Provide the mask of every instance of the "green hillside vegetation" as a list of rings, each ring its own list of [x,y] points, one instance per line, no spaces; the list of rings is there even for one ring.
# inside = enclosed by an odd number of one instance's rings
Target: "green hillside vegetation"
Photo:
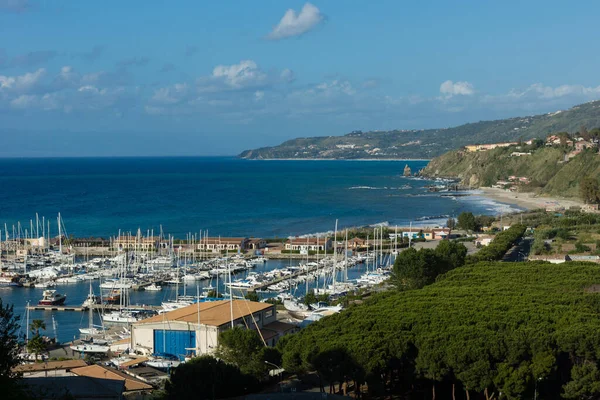
[[[341,136],[311,137],[293,139],[276,146],[243,151],[239,157],[251,159],[295,158],[324,159],[358,159],[362,158],[373,159],[430,159],[446,152],[470,144],[492,143],[544,137],[551,133],[560,131],[575,132],[583,126],[589,129],[600,126],[600,100],[576,106],[568,110],[540,115],[470,123],[451,128],[419,130],[371,131],[367,132],[357,131]]]
[[[372,395],[398,394],[405,398],[467,399],[471,396],[497,398],[500,392],[508,399],[533,398],[535,390],[540,398],[598,398],[600,392],[598,363],[600,359],[600,294],[585,290],[600,282],[600,270],[596,264],[568,263],[557,265],[540,262],[516,263],[486,262],[455,269],[439,277],[437,282],[422,289],[389,292],[377,295],[370,300],[313,324],[297,334],[282,340],[283,366],[290,372],[317,371],[324,381],[337,383],[354,382],[357,388],[365,381]]]
[[[543,146],[539,147],[535,146],[514,146],[479,152],[452,151],[432,160],[422,172],[426,176],[455,178],[460,180],[463,184],[473,187],[488,187],[511,176],[524,177],[529,178],[530,183],[518,185],[519,191],[535,191],[542,195],[576,198],[581,197],[580,184],[581,180],[588,177],[596,179],[600,176],[600,156],[597,149],[591,149],[585,150],[567,162],[563,162],[566,153],[573,149],[558,146],[554,147]],[[510,157],[514,151],[525,152],[531,151],[532,155]]]
[[[541,193],[552,195],[561,195],[567,197],[578,197],[580,193],[579,183],[583,177],[600,177],[600,155],[593,151],[585,151],[567,163],[565,163],[547,183]]]

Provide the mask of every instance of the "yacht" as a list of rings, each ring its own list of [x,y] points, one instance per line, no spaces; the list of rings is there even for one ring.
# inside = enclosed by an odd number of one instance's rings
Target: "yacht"
[[[49,280],[45,281],[40,281],[35,283],[34,286],[36,288],[41,288],[45,289],[53,287],[57,286],[56,285],[53,281]]]
[[[106,354],[110,350],[110,346],[91,343],[91,344],[70,345],[71,350],[82,353],[102,353]]]
[[[106,302],[109,304],[119,304],[121,296],[121,291],[119,290],[112,290],[108,296],[107,295]]]
[[[100,304],[100,297],[94,294],[92,288],[91,281],[90,284],[90,290],[85,300],[82,305],[83,309],[84,308],[92,307],[94,305]]]
[[[37,303],[40,305],[63,305],[66,299],[66,295],[57,293],[56,290],[44,290],[42,299]]]
[[[0,275],[0,287],[5,286],[11,286],[15,287],[18,286],[22,286],[18,279],[18,276],[15,275],[5,274],[4,273]]]
[[[314,322],[318,321],[325,317],[338,313],[343,309],[339,304],[338,306],[332,306],[322,307],[315,310],[306,317],[300,324],[300,328],[303,328]]]
[[[144,290],[149,291],[160,291],[162,290],[162,286],[158,286],[154,283],[153,283],[150,285],[145,287]]]
[[[160,354],[153,354],[152,358],[143,363],[149,366],[154,368],[163,369],[168,369],[176,367],[181,364],[181,362],[178,357],[170,354],[162,353]]]
[[[103,315],[103,321],[110,323],[133,323],[139,320],[138,313],[129,311],[114,311]]]
[[[69,283],[76,283],[80,281],[80,278],[76,277],[61,277],[56,280],[56,283],[62,283],[60,284]]]

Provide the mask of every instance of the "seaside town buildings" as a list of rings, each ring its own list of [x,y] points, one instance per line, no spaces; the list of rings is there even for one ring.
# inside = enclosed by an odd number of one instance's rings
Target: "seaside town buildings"
[[[331,238],[320,238],[314,237],[312,238],[292,238],[287,240],[285,244],[284,249],[290,251],[318,251],[323,252],[331,250],[333,247],[333,243]]]
[[[196,250],[201,251],[220,252],[227,251],[235,253],[241,252],[247,250],[257,250],[265,248],[267,244],[265,240],[260,238],[232,237],[209,237],[201,240],[196,246]]]

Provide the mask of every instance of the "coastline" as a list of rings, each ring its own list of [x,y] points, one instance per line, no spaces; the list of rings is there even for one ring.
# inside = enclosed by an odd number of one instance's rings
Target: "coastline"
[[[358,158],[354,159],[340,158],[248,158],[238,157],[241,159],[251,161],[431,161],[431,159],[408,159],[386,158]]]
[[[564,199],[553,197],[538,196],[533,193],[517,193],[502,189],[485,187],[482,187],[476,190],[480,190],[482,196],[499,202],[518,206],[519,207],[528,210],[551,207],[568,209],[573,206],[577,206],[581,207],[583,203],[576,200],[568,199]]]

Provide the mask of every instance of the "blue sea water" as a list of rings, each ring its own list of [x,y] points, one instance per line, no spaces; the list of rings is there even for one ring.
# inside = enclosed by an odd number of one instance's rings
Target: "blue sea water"
[[[115,237],[118,232],[160,230],[179,238],[185,238],[186,234],[208,230],[211,236],[250,236],[271,238],[331,231],[338,218],[339,228],[383,223],[405,225],[409,223],[427,225],[443,224],[449,216],[456,216],[463,211],[471,211],[477,214],[494,214],[516,210],[510,206],[491,201],[477,195],[461,196],[429,192],[426,187],[437,182],[401,176],[406,164],[415,172],[425,167],[428,161],[254,161],[225,157],[208,158],[130,158],[0,159],[0,227],[6,223],[10,236],[19,221],[25,230],[37,214],[51,219],[51,235],[57,235],[56,215],[60,212],[68,233],[77,236]],[[71,340],[78,332],[78,328],[87,325],[87,314],[74,312],[49,312],[33,311],[30,317],[44,319],[47,326],[46,334],[52,335],[52,315],[58,324],[57,334],[60,341]],[[16,288],[0,288],[0,297],[6,303],[14,304],[17,313],[24,319],[26,301],[36,304],[41,296],[42,289]],[[172,289],[161,292],[132,292],[131,303],[156,304],[176,296]],[[59,291],[67,294],[67,305],[79,306],[88,292],[88,283],[58,286]],[[259,269],[279,268],[290,263],[272,260]],[[348,272],[351,279],[365,270],[364,264]],[[195,293],[195,286],[188,286],[188,293]],[[298,287],[299,295],[305,288]],[[96,294],[98,282],[94,282]]]
[[[425,186],[433,182],[403,177],[402,172],[407,163],[414,172],[424,168],[428,161],[251,161],[231,157],[183,158],[76,158],[54,159],[0,159],[0,224],[6,223],[10,234],[19,221],[26,228],[37,213],[51,219],[52,235],[56,234],[56,216],[60,211],[68,233],[77,236],[117,236],[117,232],[159,230],[161,225],[164,232],[184,239],[187,233],[208,230],[211,236],[285,237],[332,230],[337,218],[341,227],[361,226],[379,223],[404,224],[432,219],[439,223],[468,209],[476,213],[494,214],[509,211],[509,207],[474,196],[456,197],[427,192]]]

